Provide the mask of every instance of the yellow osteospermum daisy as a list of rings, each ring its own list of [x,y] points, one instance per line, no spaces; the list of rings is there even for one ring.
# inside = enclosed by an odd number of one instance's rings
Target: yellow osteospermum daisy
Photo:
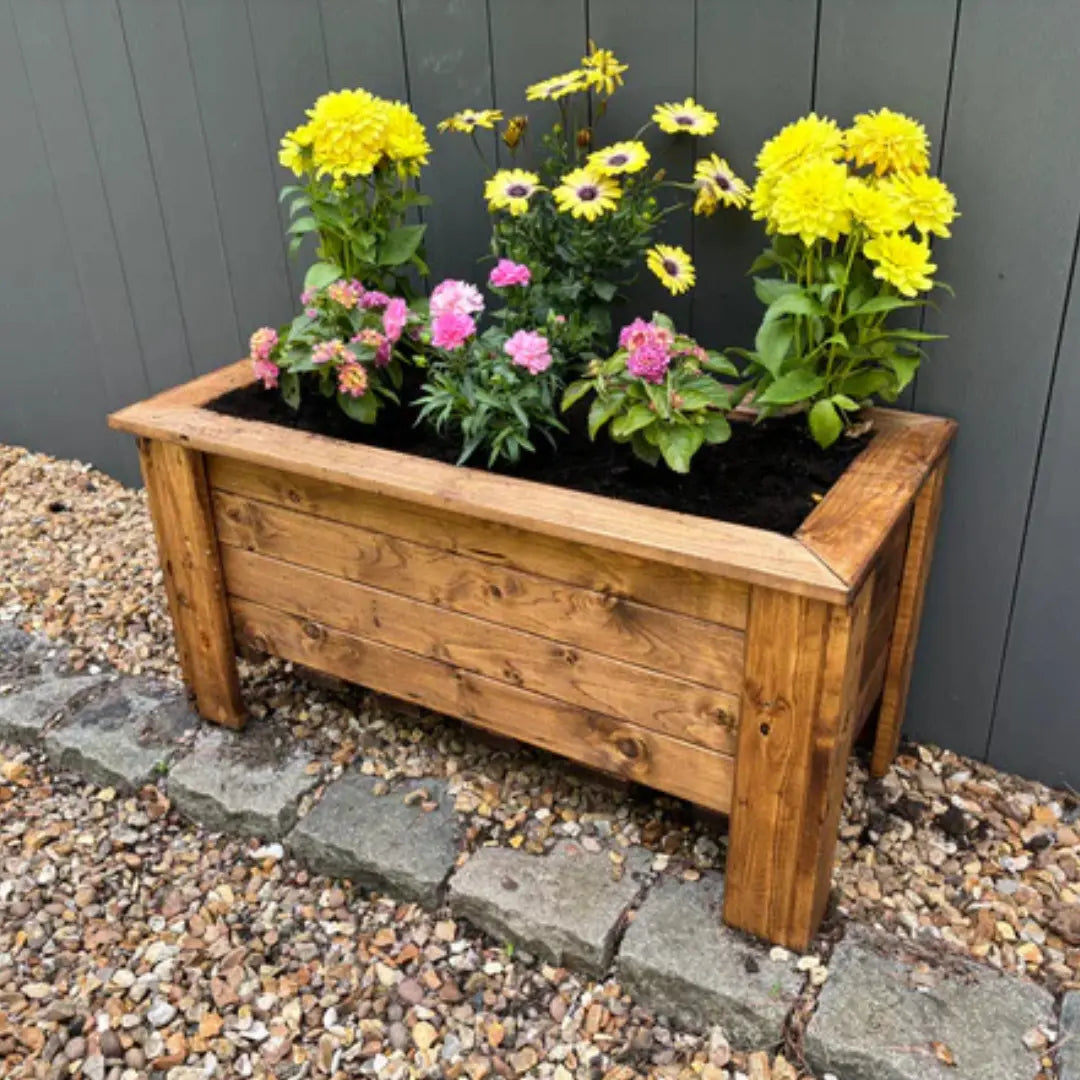
[[[503,115],[501,110],[493,109],[477,110],[471,109],[464,109],[439,122],[436,129],[440,132],[454,132],[470,134],[477,128],[493,129],[496,122],[502,120]]]
[[[813,160],[777,181],[768,220],[780,234],[799,236],[807,246],[818,239],[837,240],[840,234],[850,230],[851,224],[847,187],[848,173],[844,165],[825,160]]]
[[[805,162],[815,158],[838,160],[843,154],[843,135],[837,124],[830,119],[811,113],[783,127],[780,132],[764,143],[755,163],[758,170],[763,174],[793,169]]]
[[[696,278],[695,268],[690,256],[682,247],[658,244],[647,251],[646,262],[649,269],[674,296],[686,292],[695,284]]]
[[[552,192],[560,212],[569,212],[575,217],[582,217],[591,222],[610,210],[614,210],[621,195],[621,189],[616,181],[587,167],[574,170],[562,177],[560,185]]]
[[[303,125],[283,135],[280,144],[279,161],[282,166],[289,169],[298,177],[302,176],[311,166],[311,149],[314,138],[314,134],[310,125]]]
[[[639,172],[649,163],[650,155],[644,144],[639,141],[624,141],[605,147],[590,154],[587,161],[589,167],[599,173],[609,176],[617,176],[622,174]]]
[[[848,205],[853,217],[871,234],[899,232],[907,228],[912,222],[904,207],[903,202],[889,185],[877,184],[855,177],[848,177]]]
[[[529,210],[529,201],[533,194],[540,189],[540,177],[535,173],[519,169],[499,170],[486,182],[484,194],[490,211],[505,209],[513,216],[518,216]]]
[[[951,233],[948,226],[957,216],[955,196],[940,179],[923,174],[907,173],[892,178],[889,186],[903,206],[907,216],[917,229],[924,234],[934,233],[943,237],[949,237]]]
[[[393,101],[384,106],[385,123],[384,138],[384,150],[387,157],[398,165],[401,172],[416,175],[422,165],[426,165],[431,148],[426,136],[426,130],[410,107],[404,103]]]
[[[307,112],[313,137],[312,154],[317,175],[331,175],[337,181],[370,174],[382,158],[387,119],[385,102],[362,89],[345,90],[323,94]]]
[[[852,127],[845,133],[847,158],[859,166],[872,166],[878,176],[891,171],[926,172],[929,166],[929,140],[924,126],[916,120],[886,108],[856,115]]]
[[[743,208],[747,203],[750,193],[748,185],[736,175],[727,162],[715,153],[697,161],[694,168],[694,177],[697,187],[697,195],[694,206],[694,213],[710,216],[719,204],[729,207]]]
[[[623,84],[622,74],[628,70],[628,65],[619,62],[610,50],[597,48],[591,41],[589,55],[582,58],[582,68],[589,85],[608,96],[612,95],[617,87]]]
[[[657,123],[662,131],[669,134],[686,133],[696,136],[707,136],[717,129],[718,123],[716,114],[696,103],[692,98],[688,97],[681,103],[668,103],[657,105],[651,119]]]
[[[933,283],[931,275],[938,268],[931,262],[929,245],[925,240],[917,241],[904,234],[887,234],[872,238],[864,244],[863,250],[866,257],[876,264],[872,275],[891,284],[905,297],[914,297],[920,291],[931,289]]]
[[[580,69],[556,76],[531,85],[526,88],[526,100],[558,100],[566,96],[587,90],[590,84],[588,73]]]

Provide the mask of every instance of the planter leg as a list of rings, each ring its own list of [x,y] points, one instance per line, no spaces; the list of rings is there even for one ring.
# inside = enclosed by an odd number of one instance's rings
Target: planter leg
[[[905,713],[926,586],[941,506],[947,460],[943,457],[926,479],[916,498],[910,526],[896,615],[889,648],[889,655],[871,761],[871,776],[880,777],[886,773],[896,754]]]
[[[139,451],[183,674],[203,717],[229,727],[241,728],[246,720],[240,694],[233,639],[226,601],[203,455],[179,445],[157,440],[139,439]]]
[[[827,903],[847,762],[853,737],[859,675],[862,665],[872,592],[872,577],[848,608],[763,588],[753,588],[747,637],[745,690],[739,728],[723,918],[731,925],[793,949],[804,950],[817,930]]]

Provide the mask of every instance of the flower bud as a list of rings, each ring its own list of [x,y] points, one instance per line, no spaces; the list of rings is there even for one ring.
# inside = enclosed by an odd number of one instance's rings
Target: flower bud
[[[590,128],[582,128],[577,131],[576,140],[577,146],[582,149],[586,149],[590,146],[592,139],[592,134]]]

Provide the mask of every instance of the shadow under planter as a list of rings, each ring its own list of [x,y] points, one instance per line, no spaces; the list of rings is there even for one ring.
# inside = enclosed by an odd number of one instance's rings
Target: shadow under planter
[[[795,949],[806,947],[826,906],[848,756],[855,736],[880,701],[872,769],[885,772],[899,738],[953,421],[888,410],[872,411],[877,434],[792,537],[571,491],[211,412],[205,404],[251,381],[250,364],[243,361],[112,415],[111,426],[137,435],[183,670],[203,717],[235,728],[245,722],[234,658],[237,642],[385,692],[731,815],[724,909],[727,923]]]

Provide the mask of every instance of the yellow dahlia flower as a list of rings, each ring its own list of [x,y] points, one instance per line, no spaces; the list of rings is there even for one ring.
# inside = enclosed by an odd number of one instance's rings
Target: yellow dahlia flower
[[[591,222],[609,211],[615,210],[622,191],[614,179],[602,175],[587,167],[574,170],[564,175],[559,186],[552,193],[560,212],[570,212],[575,219],[581,217]]]
[[[577,70],[556,76],[531,85],[526,88],[526,100],[558,100],[569,95],[587,90],[590,84],[589,76],[585,71]]]
[[[715,131],[718,125],[718,119],[716,114],[696,103],[692,98],[688,97],[681,103],[668,103],[657,105],[651,119],[657,123],[662,131],[669,134],[686,133],[696,136],[706,136]]]
[[[696,278],[695,268],[690,256],[682,247],[658,244],[647,251],[646,262],[649,269],[674,296],[686,292],[695,284]]]
[[[399,171],[414,175],[419,173],[420,166],[426,165],[431,148],[423,125],[409,106],[400,102],[394,101],[384,104],[385,125],[384,136],[384,150],[387,157],[398,165]]]
[[[628,70],[628,65],[619,62],[610,50],[597,48],[590,40],[589,54],[581,59],[582,69],[589,86],[610,97],[618,86],[623,85],[622,74]]]
[[[931,289],[933,283],[931,275],[938,268],[930,260],[930,252],[927,240],[917,241],[904,234],[888,234],[871,238],[865,244],[862,251],[875,265],[872,275],[891,284],[905,297],[914,297],[920,291]]]
[[[638,172],[645,168],[650,159],[649,151],[641,141],[625,141],[614,144],[591,153],[587,160],[587,165],[595,171],[603,175],[612,176]]]
[[[811,113],[783,127],[778,133],[763,144],[755,163],[760,174],[791,170],[812,159],[820,158],[830,161],[837,160],[843,155],[843,134],[835,122],[830,119]]]
[[[382,156],[387,120],[386,103],[363,89],[347,90],[324,93],[307,112],[313,137],[312,157],[318,176],[330,175],[337,181],[371,174]]]
[[[919,173],[904,173],[891,178],[889,186],[904,209],[907,217],[923,235],[933,233],[948,238],[951,234],[948,226],[957,216],[955,196],[940,179]]]
[[[854,218],[871,234],[875,234],[904,231],[911,223],[911,219],[906,211],[903,201],[890,185],[873,183],[857,177],[849,177],[847,182],[848,206]]]
[[[501,110],[493,109],[478,110],[470,109],[464,109],[439,122],[436,129],[440,132],[454,132],[468,134],[472,134],[476,128],[493,129],[496,123],[504,118]]]
[[[282,166],[290,169],[298,178],[311,168],[311,151],[314,135],[310,124],[306,124],[286,133],[280,140],[279,161]]]
[[[780,234],[799,236],[808,246],[818,239],[837,240],[840,234],[850,231],[851,223],[847,189],[848,172],[842,164],[823,159],[813,160],[778,180],[769,214],[769,220]]]
[[[540,189],[540,177],[535,173],[519,169],[509,169],[499,171],[486,181],[484,195],[490,211],[505,209],[513,216],[519,216],[528,210],[530,197]]]
[[[767,233],[774,233],[775,229],[771,222],[771,213],[777,185],[782,176],[775,172],[760,173],[750,194],[750,207],[751,215],[754,220],[765,220]]]
[[[744,208],[750,195],[750,190],[747,184],[737,176],[726,161],[713,152],[709,157],[698,160],[694,168],[694,178],[697,190],[693,213],[710,216],[719,204],[728,207]]]
[[[926,172],[929,166],[929,140],[924,126],[916,120],[886,108],[856,115],[852,126],[845,134],[847,158],[859,166],[873,166],[876,176],[892,171]]]

